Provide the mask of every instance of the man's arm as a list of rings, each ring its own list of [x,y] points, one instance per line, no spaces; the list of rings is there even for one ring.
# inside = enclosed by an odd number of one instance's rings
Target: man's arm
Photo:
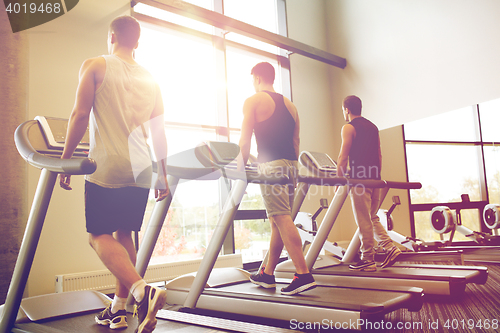
[[[378,145],[379,161],[380,164],[379,169],[379,176],[381,176],[382,160],[381,145],[380,140],[380,136],[378,136]]]
[[[240,152],[240,156],[238,159],[238,170],[243,171],[246,164],[249,158],[250,154],[251,145],[251,141],[254,129],[255,119],[256,100],[255,95],[246,100],[244,104],[243,109],[244,118],[242,123],[240,141],[239,140]]]
[[[300,151],[300,122],[298,112],[296,107],[288,98],[284,97],[284,100],[285,106],[292,116],[295,122],[295,126],[293,136],[293,144],[294,148],[297,158],[299,157]]]
[[[341,133],[342,142],[340,151],[337,162],[337,177],[346,177],[347,173],[347,167],[349,154],[352,144],[352,142],[355,136],[355,129],[351,124],[347,124],[343,126]]]
[[[297,116],[294,133],[293,140],[294,148],[298,159],[300,152],[300,124],[298,116]]]
[[[156,201],[160,201],[166,198],[169,192],[169,189],[167,179],[167,167],[166,163],[167,155],[167,142],[165,133],[164,110],[163,102],[159,86],[157,86],[155,107],[150,117],[150,126],[154,151],[157,159],[158,180],[155,185],[155,195]]]
[[[105,70],[105,60],[102,58],[93,58],[87,60],[82,64],[79,75],[79,82],[76,95],[75,104],[69,119],[64,150],[61,159],[69,159],[73,154],[77,146],[83,137],[88,127],[89,117],[94,101],[96,85],[96,73],[100,70]],[[70,185],[70,175],[60,174],[60,186],[65,189],[70,190],[72,189]]]

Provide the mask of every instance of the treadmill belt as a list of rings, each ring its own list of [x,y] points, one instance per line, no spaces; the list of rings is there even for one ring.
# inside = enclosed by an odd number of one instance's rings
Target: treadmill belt
[[[276,289],[266,289],[251,283],[242,283],[229,286],[207,289],[202,294],[213,296],[234,297],[242,299],[260,300],[260,301],[281,303],[337,309],[375,313],[385,313],[395,308],[400,308],[401,302],[405,303],[411,301],[413,297],[412,293],[404,292],[394,292],[366,289],[358,289],[338,287],[329,287],[319,286],[314,289],[292,296],[282,295],[280,292],[281,288],[288,285],[284,283],[276,283]]]
[[[330,275],[335,275],[364,276],[369,277],[394,279],[409,279],[430,280],[447,281],[451,279],[463,279],[472,281],[480,275],[479,271],[458,269],[436,269],[429,267],[412,267],[396,264],[391,267],[383,269],[379,268],[374,272],[367,272],[355,271],[349,270],[348,264],[330,267],[326,267],[313,270],[313,274]]]
[[[190,323],[196,325],[233,331],[237,332],[252,333],[276,333],[297,332],[294,330],[258,324],[213,317],[205,316],[189,313],[185,313],[176,311],[164,310],[159,310],[157,316],[159,318],[171,321],[178,321],[186,323]]]
[[[46,333],[108,333],[112,332],[125,333],[134,333],[138,325],[137,318],[132,316],[132,314],[127,314],[128,328],[112,330],[107,326],[100,325],[96,323],[94,318],[97,313],[88,313],[83,315],[70,316],[37,322],[33,322],[16,324],[12,332],[16,333],[15,328],[19,329],[17,332]],[[228,331],[217,331],[212,328],[198,326],[194,326],[188,323],[180,321],[164,320],[159,319],[156,328],[153,332],[157,333],[177,331],[176,332],[203,333],[226,332]],[[162,310],[160,310],[157,318],[162,318],[160,315]]]

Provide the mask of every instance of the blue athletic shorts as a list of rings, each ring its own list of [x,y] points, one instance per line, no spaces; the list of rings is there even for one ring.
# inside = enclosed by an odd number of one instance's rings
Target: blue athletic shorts
[[[112,188],[106,188],[87,181],[85,183],[85,211],[87,232],[98,235],[103,234],[111,234],[119,229],[129,231],[139,231],[142,225],[149,194],[149,189],[134,187]]]

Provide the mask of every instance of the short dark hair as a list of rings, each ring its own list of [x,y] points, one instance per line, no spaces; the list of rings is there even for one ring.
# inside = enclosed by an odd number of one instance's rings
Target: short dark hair
[[[275,70],[273,66],[270,63],[266,62],[261,62],[254,66],[251,71],[251,74],[259,77],[263,79],[264,82],[271,84],[273,84],[275,79]]]
[[[140,36],[141,30],[139,23],[134,17],[127,15],[116,17],[111,23],[110,26],[109,31],[115,33],[117,39],[119,43],[127,47],[133,48],[136,46]]]
[[[354,115],[361,115],[362,103],[360,98],[354,95],[350,95],[350,96],[345,97],[343,101],[343,107],[347,109]]]

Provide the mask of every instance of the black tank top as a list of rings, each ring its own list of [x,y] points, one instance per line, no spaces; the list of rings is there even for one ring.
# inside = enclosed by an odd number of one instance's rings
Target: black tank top
[[[284,103],[284,98],[281,94],[265,91],[269,96],[273,98],[275,105],[275,109],[271,117],[261,122],[256,123],[254,129],[257,144],[258,156],[258,162],[267,162],[282,159],[293,160],[297,160],[297,158],[293,143],[293,138],[295,127],[295,121]]]
[[[356,132],[356,136],[353,140],[349,155],[350,177],[358,179],[381,179],[380,171],[381,163],[379,153],[379,132],[377,126],[364,117],[359,117],[352,120],[350,124],[354,126]]]

